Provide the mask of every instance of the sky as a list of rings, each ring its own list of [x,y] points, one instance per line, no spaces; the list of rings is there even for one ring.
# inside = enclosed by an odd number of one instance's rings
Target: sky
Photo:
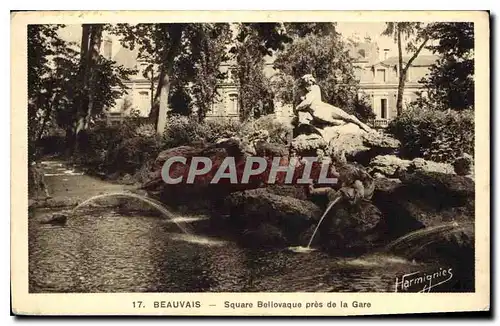
[[[381,52],[382,53],[384,49],[389,49],[388,56],[397,56],[397,47],[392,38],[393,37],[382,36],[381,34],[385,27],[385,22],[337,22],[337,30],[344,38],[355,37],[363,41],[366,36],[370,36],[371,40],[377,42]],[[60,36],[67,41],[80,42],[81,32],[81,25],[68,25],[60,31]],[[118,49],[118,47],[113,46],[113,55]],[[430,54],[428,51],[424,50],[420,54]],[[118,42],[113,42],[114,44]]]

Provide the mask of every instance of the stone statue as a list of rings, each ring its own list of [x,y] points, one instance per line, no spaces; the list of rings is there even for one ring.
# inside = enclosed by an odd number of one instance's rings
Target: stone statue
[[[296,109],[298,117],[299,123],[306,124],[318,124],[332,126],[340,126],[351,123],[357,126],[361,129],[367,132],[371,132],[373,130],[354,116],[347,113],[340,108],[321,101],[321,91],[314,78],[311,74],[302,76],[301,80],[302,86],[307,93],[305,96],[301,97],[301,103],[297,105]]]

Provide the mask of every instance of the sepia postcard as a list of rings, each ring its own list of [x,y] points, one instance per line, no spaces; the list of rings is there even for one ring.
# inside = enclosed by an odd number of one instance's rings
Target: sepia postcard
[[[11,161],[11,311],[15,315],[297,316],[389,315],[393,314],[490,311],[490,32],[488,11],[34,11],[11,13],[12,146]]]

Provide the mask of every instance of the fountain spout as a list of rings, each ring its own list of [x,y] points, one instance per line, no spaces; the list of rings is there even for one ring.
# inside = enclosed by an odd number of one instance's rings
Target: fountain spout
[[[325,211],[321,217],[308,243],[307,248],[311,248],[310,247],[315,236],[318,230],[324,219],[335,204],[339,202],[342,197],[342,195],[340,194],[331,201],[325,210]]]
[[[148,197],[133,193],[125,192],[120,192],[116,193],[105,194],[94,196],[77,205],[71,212],[73,216],[74,212],[83,207],[96,200],[104,198],[113,197],[132,198],[137,199],[149,205],[154,208],[158,211],[164,216],[173,221],[177,226],[182,231],[187,234],[192,234],[189,230],[179,222],[176,215],[168,210],[162,203],[158,201]]]

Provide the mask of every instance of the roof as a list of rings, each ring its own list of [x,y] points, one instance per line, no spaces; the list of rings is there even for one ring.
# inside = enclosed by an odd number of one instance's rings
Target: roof
[[[437,61],[439,57],[435,55],[418,55],[412,63],[412,66],[430,66],[433,64]],[[373,65],[381,64],[387,66],[393,66],[397,65],[399,61],[399,57],[397,56],[393,56],[386,59],[375,64]],[[403,57],[403,62],[407,63],[410,57],[406,56],[407,57]]]
[[[138,49],[136,48],[133,50],[124,47],[120,47],[119,51],[117,52],[113,58],[113,59],[118,65],[122,65],[126,68],[133,69],[137,66]]]
[[[377,51],[378,47],[377,43],[373,42],[364,42],[362,43],[357,43],[359,44],[349,46],[348,49],[349,56],[353,58],[354,60],[365,61],[369,61],[369,56],[373,55],[372,51]],[[360,53],[362,52],[366,53],[363,55]]]

